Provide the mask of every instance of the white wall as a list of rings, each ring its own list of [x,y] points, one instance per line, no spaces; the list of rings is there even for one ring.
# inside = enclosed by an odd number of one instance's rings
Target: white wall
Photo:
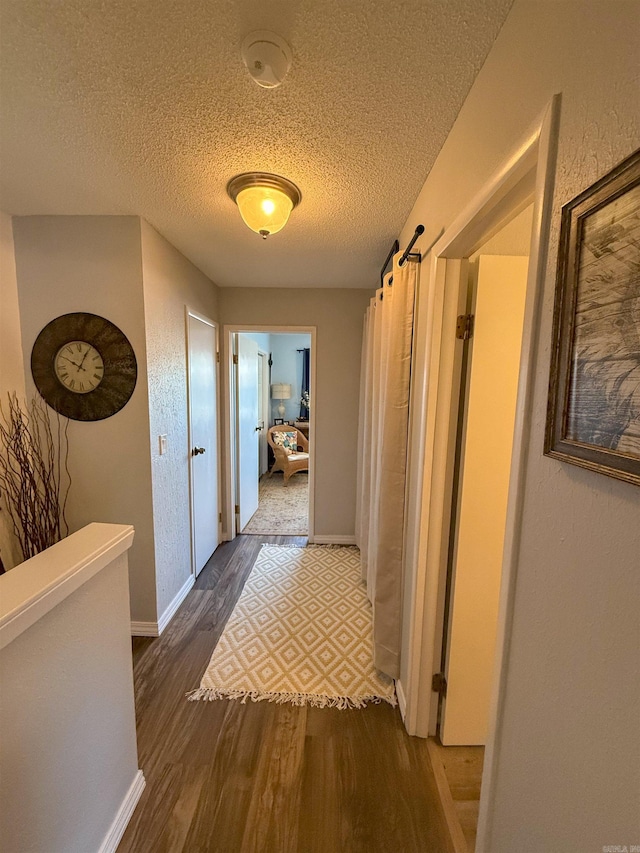
[[[299,349],[311,347],[311,336],[307,334],[271,334],[271,340],[273,365],[272,370],[272,383],[285,383],[291,385],[291,399],[282,401],[285,407],[285,420],[293,421],[299,419],[302,376],[302,353],[296,352]],[[274,417],[279,417],[278,409],[279,401],[271,399],[271,424]]]
[[[85,853],[115,848],[102,846],[119,814],[122,818],[133,788],[140,792],[144,782],[138,771],[129,612],[127,561],[123,540],[129,529],[93,524],[0,577],[2,600],[0,671],[2,698],[0,705],[0,798],[1,848],[9,853]]]
[[[101,216],[89,217],[38,216],[13,218],[24,363],[29,366],[32,346],[40,330],[52,319],[67,312],[84,311],[103,316],[117,325],[129,339],[136,354],[139,375],[133,395],[123,409],[110,418],[95,422],[69,421],[69,465],[72,479],[67,514],[72,532],[93,521],[132,524],[137,532],[129,557],[131,604],[133,620],[155,622],[157,618],[154,561],[154,536],[152,512],[149,412],[147,390],[147,368],[140,240],[140,220],[136,217]],[[29,370],[27,377],[28,392],[32,394],[34,389]]]
[[[638,602],[640,598],[640,489],[542,456],[550,356],[555,272],[561,207],[640,145],[638,98],[640,82],[640,8],[637,2],[561,2],[557,0],[517,0],[464,105],[403,230],[400,245],[405,245],[419,221],[426,226],[421,245],[428,246],[518,147],[555,92],[563,94],[553,215],[538,350],[531,440],[527,464],[523,528],[517,571],[512,643],[509,649],[502,725],[497,739],[495,800],[491,805],[485,850],[492,853],[602,850],[604,845],[637,844],[640,837],[638,794],[640,787],[640,703]]]
[[[314,397],[317,406],[316,421],[316,471],[315,536],[353,536],[355,529],[356,475],[356,451],[358,428],[359,382],[363,318],[372,290],[304,289],[296,291],[294,300],[291,289],[219,288],[220,319],[223,324],[236,325],[317,326],[317,385]]]
[[[185,306],[215,321],[218,314],[217,287],[147,223],[141,219],[142,253],[142,266],[147,355],[150,443],[151,451],[154,538],[158,616],[164,613],[191,575],[191,536],[189,499],[189,447],[188,440]],[[158,438],[162,434],[167,434],[167,453],[160,456]]]
[[[21,399],[25,394],[24,369],[18,300],[18,296],[13,235],[11,217],[0,211],[0,405],[6,406],[7,394],[16,392]],[[6,570],[18,563],[23,558],[6,511],[3,508],[0,512],[0,552]]]

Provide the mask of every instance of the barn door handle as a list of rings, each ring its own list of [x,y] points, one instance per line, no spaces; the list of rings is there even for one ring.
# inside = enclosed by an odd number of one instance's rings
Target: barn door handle
[[[196,456],[200,454],[205,454],[206,450],[207,449],[200,447],[195,446],[192,452],[192,456]]]

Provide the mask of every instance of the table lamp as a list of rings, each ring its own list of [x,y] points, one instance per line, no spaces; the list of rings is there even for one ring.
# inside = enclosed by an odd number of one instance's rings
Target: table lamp
[[[291,385],[286,383],[274,383],[271,387],[271,398],[279,400],[280,403],[277,409],[280,418],[284,420],[285,408],[283,401],[291,398]]]

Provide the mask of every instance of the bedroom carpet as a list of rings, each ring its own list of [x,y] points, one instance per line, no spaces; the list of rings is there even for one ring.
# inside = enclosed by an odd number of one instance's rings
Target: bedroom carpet
[[[308,472],[299,472],[291,477],[286,487],[283,483],[283,474],[279,472],[271,476],[265,475],[261,478],[259,488],[259,507],[243,530],[242,534],[307,535],[308,531],[309,493]]]

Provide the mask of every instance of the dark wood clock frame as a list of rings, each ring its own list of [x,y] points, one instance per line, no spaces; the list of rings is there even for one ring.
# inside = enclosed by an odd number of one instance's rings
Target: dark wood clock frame
[[[118,327],[107,319],[90,313],[77,312],[63,315],[49,322],[38,335],[33,347],[31,357],[31,370],[36,387],[43,398],[53,409],[68,418],[81,421],[98,421],[112,416],[124,407],[132,395],[137,381],[137,364],[134,351],[128,339]],[[104,374],[99,386],[87,393],[77,393],[64,386],[56,375],[55,366],[56,355],[65,344],[78,341],[88,343],[98,351],[104,363]]]

